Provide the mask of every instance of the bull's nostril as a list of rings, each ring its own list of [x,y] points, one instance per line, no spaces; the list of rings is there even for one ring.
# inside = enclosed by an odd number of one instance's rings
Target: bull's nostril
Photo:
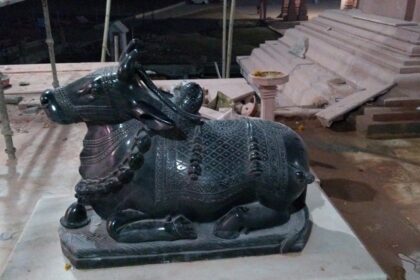
[[[52,95],[52,91],[51,90],[47,90],[41,95],[40,99],[40,103],[43,105],[47,105],[49,102],[50,96]]]

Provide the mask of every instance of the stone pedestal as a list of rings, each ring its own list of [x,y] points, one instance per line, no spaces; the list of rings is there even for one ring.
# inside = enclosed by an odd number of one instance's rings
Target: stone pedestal
[[[256,86],[259,94],[261,98],[261,119],[267,120],[274,121],[274,111],[276,107],[275,99],[278,93],[278,86],[287,83],[289,80],[289,76],[284,74],[280,72],[272,71],[260,71],[260,72],[252,74],[249,77],[250,82]]]
[[[261,118],[265,120],[275,121],[274,120],[274,111],[276,107],[275,104],[275,98],[277,94],[277,86],[261,86],[260,88],[259,86],[259,91],[261,99]]]
[[[219,239],[213,235],[214,223],[201,223],[196,225],[197,239],[193,240],[161,241],[133,243],[118,243],[109,236],[106,229],[106,223],[93,211],[89,211],[89,216],[94,224],[75,230],[71,230],[60,227],[59,232],[63,253],[70,261],[73,266],[80,269],[102,268],[133,265],[141,265],[158,263],[181,262],[251,256],[275,254],[283,254],[302,251],[310,235],[311,224],[309,217],[308,209],[306,207],[301,210],[292,214],[289,221],[282,225],[249,233],[241,236],[236,239],[228,240]]]

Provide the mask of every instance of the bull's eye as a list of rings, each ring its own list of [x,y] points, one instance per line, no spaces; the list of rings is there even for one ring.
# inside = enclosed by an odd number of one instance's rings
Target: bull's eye
[[[295,171],[296,178],[301,181],[305,180],[305,174],[301,171],[297,171],[296,173]]]
[[[91,94],[87,94],[86,97],[89,101],[93,101],[95,98],[95,96]]]
[[[92,84],[88,84],[87,86],[83,87],[82,88],[78,90],[78,94],[83,96],[84,95],[91,94],[92,90]]]

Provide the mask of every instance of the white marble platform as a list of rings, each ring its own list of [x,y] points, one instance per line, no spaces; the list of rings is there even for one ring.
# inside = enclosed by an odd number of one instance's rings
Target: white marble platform
[[[0,278],[5,280],[14,279],[29,279],[33,280],[44,279],[151,279],[155,280],[166,279],[194,280],[203,279],[221,280],[234,279],[248,280],[261,279],[268,280],[277,279],[387,279],[385,275],[343,219],[334,208],[320,189],[318,184],[314,183],[308,189],[308,205],[310,209],[313,226],[312,234],[306,247],[303,252],[285,255],[273,255],[205,261],[114,268],[90,270],[65,269],[65,264],[69,262],[62,255],[57,231],[60,218],[69,204],[75,200],[71,197],[44,197],[39,201],[20,238]]]

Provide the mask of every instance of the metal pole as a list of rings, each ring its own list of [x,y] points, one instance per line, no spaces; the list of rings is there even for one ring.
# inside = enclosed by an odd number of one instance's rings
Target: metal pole
[[[46,34],[46,44],[48,45],[49,55],[52,70],[53,82],[52,84],[54,88],[60,87],[59,86],[59,81],[58,81],[56,65],[54,49],[54,41],[52,36],[50,20],[49,14],[48,1],[46,0],[42,0],[42,4],[44,19]]]
[[[7,111],[7,107],[4,94],[3,88],[0,84],[0,119],[2,123],[2,128],[1,133],[3,134],[5,141],[6,147],[5,152],[7,153],[9,160],[14,160],[16,159],[15,152],[16,150],[13,145],[13,141],[12,139],[13,133],[11,129]]]
[[[101,57],[101,62],[105,62],[105,57],[107,48],[107,44],[109,28],[110,15],[111,5],[111,0],[107,0],[106,5],[105,23],[104,28],[103,39]]]
[[[226,40],[227,16],[227,0],[224,0],[223,5],[223,32],[222,37],[223,35],[222,42],[222,77],[225,78],[226,78]]]
[[[216,72],[219,79],[222,78],[219,70],[218,63],[215,61],[214,63]]]
[[[232,53],[232,45],[233,35],[234,17],[236,4],[236,0],[232,0],[231,2],[231,6],[229,24],[228,44],[227,57],[227,63],[226,74],[226,78],[230,78],[231,59]]]
[[[118,62],[119,60],[119,39],[118,35],[114,35],[114,58],[115,62]]]

